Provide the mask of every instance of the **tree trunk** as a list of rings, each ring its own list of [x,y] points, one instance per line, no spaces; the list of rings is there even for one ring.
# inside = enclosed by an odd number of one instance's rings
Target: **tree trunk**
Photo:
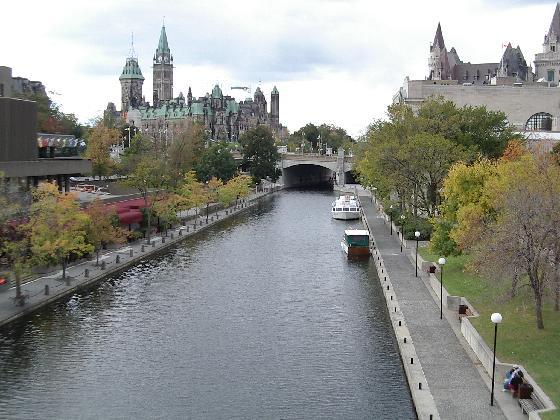
[[[208,222],[209,210],[209,203],[210,202],[206,203],[206,222]]]
[[[151,211],[148,207],[147,209],[147,242],[149,243],[151,240]]]
[[[519,275],[518,273],[514,273],[512,280],[512,283],[510,291],[510,297],[512,298],[516,297],[517,293],[517,286],[519,279]]]
[[[96,254],[96,266],[100,265],[99,264],[99,259],[100,249],[97,249]]]
[[[558,283],[556,284],[555,293],[555,299],[554,310],[556,311],[560,311],[560,283]]]
[[[17,301],[19,305],[23,305],[24,301],[22,296],[21,287],[21,281],[20,274],[18,269],[17,268],[14,272],[15,281],[16,285],[16,301]]]
[[[66,279],[66,266],[67,264],[66,259],[65,257],[62,261],[62,269],[63,267],[62,275],[62,279]]]
[[[531,279],[530,278],[534,294],[535,304],[535,309],[538,329],[544,329],[544,326],[542,310],[542,294],[539,286],[538,279]]]

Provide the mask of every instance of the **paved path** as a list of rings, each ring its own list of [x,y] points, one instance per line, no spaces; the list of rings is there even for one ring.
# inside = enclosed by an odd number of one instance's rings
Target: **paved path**
[[[377,247],[384,259],[384,264],[393,284],[394,290],[414,344],[441,419],[501,419],[506,417],[498,406],[491,407],[489,403],[490,393],[477,368],[461,344],[459,339],[446,319],[440,320],[440,310],[421,278],[416,278],[414,267],[409,259],[407,249],[400,253],[400,244],[396,239],[396,232],[389,236],[389,226],[371,203],[371,198],[361,197],[362,205]],[[501,377],[500,371],[497,388],[500,393]]]
[[[25,305],[21,306],[16,305],[14,301],[15,291],[14,287],[5,292],[0,293],[0,327],[39,309],[61,298],[72,294],[130,266],[138,263],[143,259],[176,243],[202,229],[212,225],[233,214],[244,210],[240,208],[236,209],[229,208],[227,217],[224,210],[219,211],[220,216],[216,219],[215,212],[211,212],[207,225],[204,211],[197,219],[189,220],[185,226],[179,226],[168,231],[168,236],[163,237],[161,233],[151,238],[151,244],[146,244],[145,240],[138,241],[100,255],[100,265],[95,264],[95,259],[76,264],[66,269],[66,274],[70,280],[66,281],[62,280],[62,270],[58,269],[43,276],[23,284],[22,291],[27,296]],[[245,207],[249,206],[265,194],[259,193],[247,197]],[[46,284],[49,289],[49,295],[44,294]],[[192,226],[196,223],[196,229]],[[104,270],[101,263],[105,265]]]

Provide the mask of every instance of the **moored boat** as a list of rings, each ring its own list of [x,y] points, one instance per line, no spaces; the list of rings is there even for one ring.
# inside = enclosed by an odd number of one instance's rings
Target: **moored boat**
[[[342,250],[347,254],[348,258],[364,257],[368,257],[370,252],[369,243],[369,230],[360,230],[354,229],[352,230],[345,230],[343,239],[341,243]]]
[[[336,200],[332,204],[331,214],[334,219],[343,220],[353,220],[361,218],[361,211],[360,207],[359,202],[354,196],[341,196]]]

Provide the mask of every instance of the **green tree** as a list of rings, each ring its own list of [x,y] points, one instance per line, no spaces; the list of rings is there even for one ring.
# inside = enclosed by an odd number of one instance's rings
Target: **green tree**
[[[53,184],[40,184],[37,199],[32,205],[29,225],[31,250],[36,262],[49,264],[60,263],[63,269],[61,277],[66,278],[66,268],[71,257],[80,257],[93,251],[94,247],[87,242],[86,238],[89,225],[91,221],[90,217],[80,209],[79,203],[72,194],[66,195],[58,192]]]
[[[205,150],[195,168],[197,174],[200,181],[204,182],[209,181],[213,176],[223,181],[227,181],[233,177],[237,169],[237,166],[229,147],[225,142],[219,142]]]
[[[244,156],[243,161],[244,165],[248,166],[249,170],[253,179],[254,183],[258,184],[263,179],[269,177],[272,181],[276,181],[280,175],[280,171],[276,166],[280,158],[276,147],[274,141],[272,133],[268,128],[263,125],[259,125],[253,129],[246,131],[241,137],[240,141],[243,147],[243,152]]]

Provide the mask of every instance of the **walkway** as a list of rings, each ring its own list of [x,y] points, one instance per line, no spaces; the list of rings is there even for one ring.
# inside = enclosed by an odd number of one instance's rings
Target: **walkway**
[[[139,262],[143,259],[163,250],[193,234],[249,207],[257,200],[268,193],[251,194],[246,203],[236,209],[232,207],[228,209],[228,216],[224,210],[219,211],[219,218],[215,212],[211,212],[207,224],[205,213],[197,218],[188,221],[186,226],[179,226],[168,231],[166,236],[152,236],[150,245],[144,240],[140,240],[115,250],[107,252],[100,256],[99,266],[95,259],[82,262],[68,267],[66,271],[67,281],[61,279],[63,270],[59,269],[43,276],[22,284],[22,292],[27,296],[25,305],[21,306],[16,305],[14,301],[15,293],[15,286],[0,295],[0,327],[8,324],[53,302],[90,286]],[[47,296],[45,286],[48,286],[49,293]],[[180,217],[185,217],[184,212]]]
[[[429,386],[441,418],[446,419],[468,418],[473,419],[503,419],[504,415],[498,406],[490,407],[490,392],[479,372],[446,319],[440,320],[440,310],[421,278],[416,278],[414,266],[409,259],[407,251],[400,253],[400,244],[396,239],[396,233],[389,235],[389,226],[371,203],[371,197],[360,196],[363,209],[376,245],[383,257],[386,270],[392,281],[393,287]],[[497,393],[502,394],[500,390],[502,373],[498,371]]]

